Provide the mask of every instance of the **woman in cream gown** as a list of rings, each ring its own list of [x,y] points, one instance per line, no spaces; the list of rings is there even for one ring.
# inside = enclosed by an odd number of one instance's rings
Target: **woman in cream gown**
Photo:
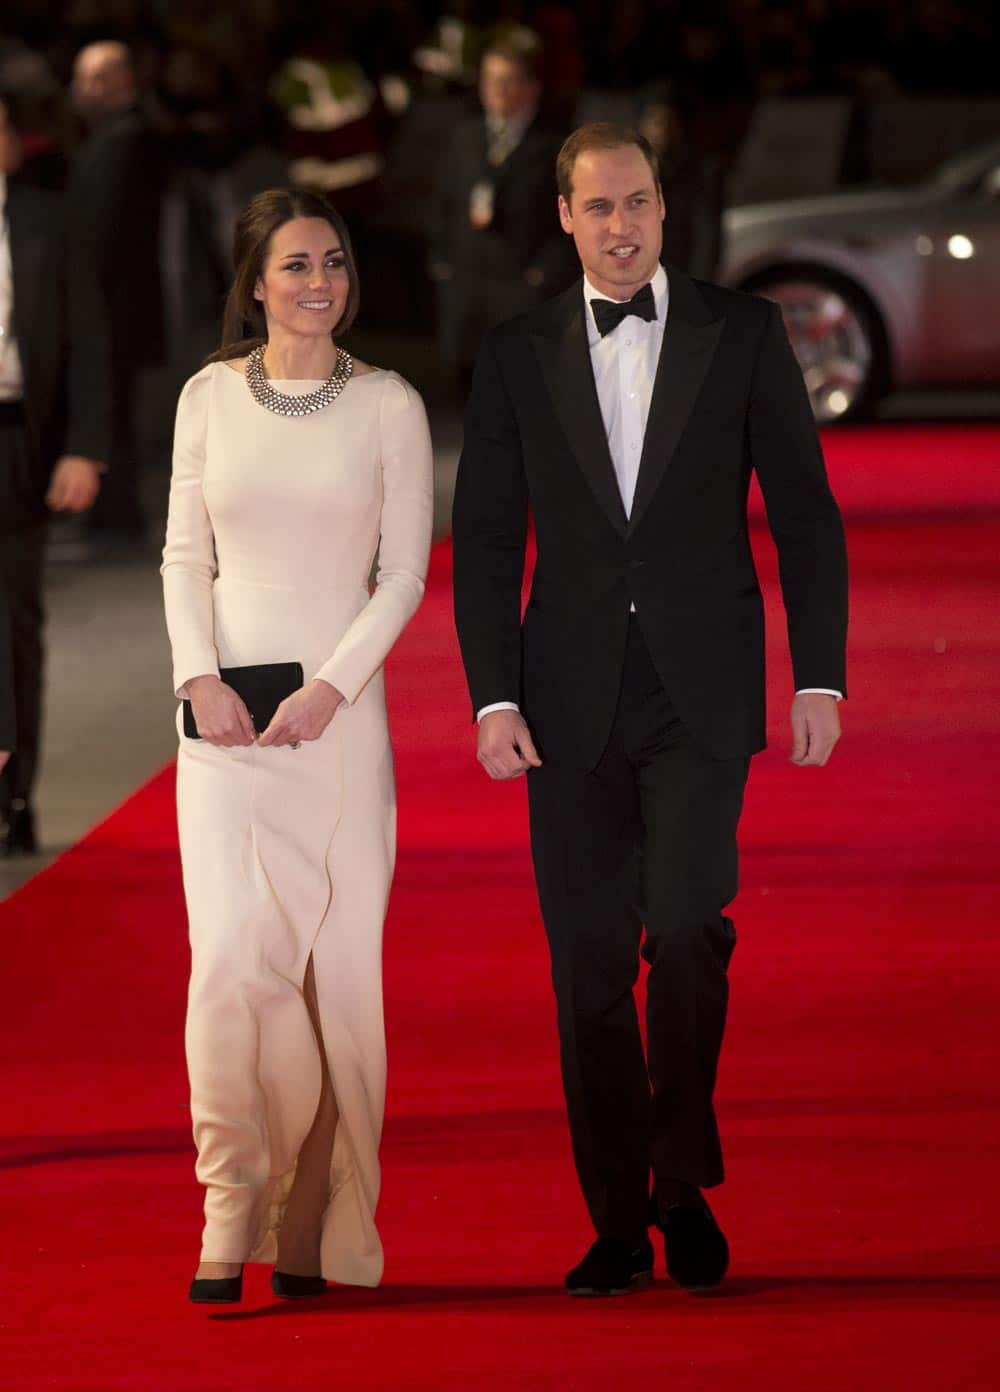
[[[255,198],[239,219],[222,354],[186,383],[178,407],[163,577],[176,694],[190,697],[202,740],[179,736],[178,817],[192,956],[186,1039],[198,1176],[206,1191],[201,1263],[190,1296],[196,1300],[239,1300],[244,1261],[276,1262],[275,1292],[282,1295],[315,1294],[326,1279],[371,1287],[380,1281],[384,1257],[375,1224],[385,1080],[380,944],[396,849],[394,779],[381,665],[422,598],[432,522],[431,446],[422,400],[398,374],[357,365],[336,399],[305,415],[282,415],[257,402],[245,374],[248,327],[263,338],[263,373],[282,398],[314,393],[347,359],[334,343],[357,312],[357,279],[346,229],[329,205],[309,195],[272,190]],[[245,704],[218,676],[220,667],[300,661],[306,684],[281,704],[266,731],[254,731]],[[375,591],[368,580],[378,554]]]

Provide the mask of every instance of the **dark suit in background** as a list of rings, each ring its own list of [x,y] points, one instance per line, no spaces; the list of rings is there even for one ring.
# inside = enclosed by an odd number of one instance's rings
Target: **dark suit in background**
[[[0,752],[10,752],[14,747],[16,739],[16,728],[12,659],[9,612],[2,572],[0,569]]]
[[[139,490],[139,466],[143,436],[137,411],[137,393],[141,372],[162,362],[164,342],[164,316],[160,266],[160,217],[163,186],[163,161],[160,146],[141,108],[137,105],[103,116],[80,149],[71,173],[69,196],[84,232],[108,314],[112,370],[112,437],[109,473],[93,510],[91,526],[127,537],[142,532]]]
[[[630,1239],[647,1227],[650,1168],[658,1185],[716,1186],[724,1171],[712,1095],[728,1006],[727,968],[736,935],[724,910],[737,890],[736,832],[750,758],[766,741],[763,607],[750,546],[746,506],[752,471],[760,479],[778,552],[796,687],[845,690],[846,572],[842,524],[827,481],[808,399],[777,308],[763,300],[701,283],[669,267],[669,302],[631,510],[627,515],[614,471],[592,367],[582,285],[488,334],[476,369],[453,511],[456,620],[475,712],[499,702],[518,703],[544,763],[527,773],[532,849],[557,998],[563,1077],[577,1168],[595,1229],[602,1238]],[[642,930],[649,977],[647,1051],[644,1055],[633,995]],[[537,562],[523,624],[520,603],[529,506],[537,529]]]
[[[560,137],[537,118],[528,125],[518,143],[496,163],[490,161],[492,139],[485,115],[458,122],[442,157],[431,208],[430,239],[430,267],[438,285],[441,349],[450,368],[466,387],[485,330],[536,305],[567,285],[575,274],[571,247],[559,227],[553,171]]]
[[[46,516],[45,496],[55,462],[65,454],[106,461],[109,441],[108,403],[109,381],[105,313],[84,238],[68,216],[66,201],[56,193],[20,185],[12,178],[7,185],[5,216],[8,225],[13,286],[13,326],[23,374],[22,400],[0,402],[0,561],[10,609],[18,748],[0,779],[0,815],[9,812],[12,802],[29,804],[38,764],[42,695],[42,572]]]

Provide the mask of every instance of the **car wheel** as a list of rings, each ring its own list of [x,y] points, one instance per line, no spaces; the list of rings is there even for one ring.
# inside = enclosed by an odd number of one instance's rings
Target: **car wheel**
[[[810,271],[792,269],[755,278],[753,283],[744,287],[779,304],[789,337],[801,368],[817,423],[825,424],[857,418],[869,412],[886,388],[885,335],[876,311],[860,290],[848,281]]]

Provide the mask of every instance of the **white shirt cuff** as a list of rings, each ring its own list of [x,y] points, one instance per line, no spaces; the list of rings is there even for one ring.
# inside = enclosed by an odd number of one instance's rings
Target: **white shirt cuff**
[[[495,711],[504,710],[511,710],[519,713],[519,706],[515,703],[504,701],[488,705],[484,707],[477,712],[476,720],[478,722],[486,715]]]
[[[481,721],[484,716],[495,711],[504,710],[511,710],[519,713],[519,707],[516,703],[508,702],[499,702],[485,706],[478,711],[476,717],[477,722]],[[839,701],[843,699],[842,692],[833,689],[821,688],[802,688],[795,694],[825,694],[833,696]]]

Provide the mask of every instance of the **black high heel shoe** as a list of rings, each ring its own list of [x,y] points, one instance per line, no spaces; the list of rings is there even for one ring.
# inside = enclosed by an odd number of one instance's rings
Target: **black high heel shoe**
[[[189,1300],[193,1303],[209,1303],[213,1304],[238,1303],[242,1300],[243,1270],[237,1276],[222,1278],[195,1278],[191,1283],[189,1290]]]
[[[303,1276],[283,1272],[275,1268],[272,1273],[271,1281],[272,1291],[276,1297],[284,1299],[301,1299],[323,1295],[327,1289],[327,1282],[322,1276]]]

